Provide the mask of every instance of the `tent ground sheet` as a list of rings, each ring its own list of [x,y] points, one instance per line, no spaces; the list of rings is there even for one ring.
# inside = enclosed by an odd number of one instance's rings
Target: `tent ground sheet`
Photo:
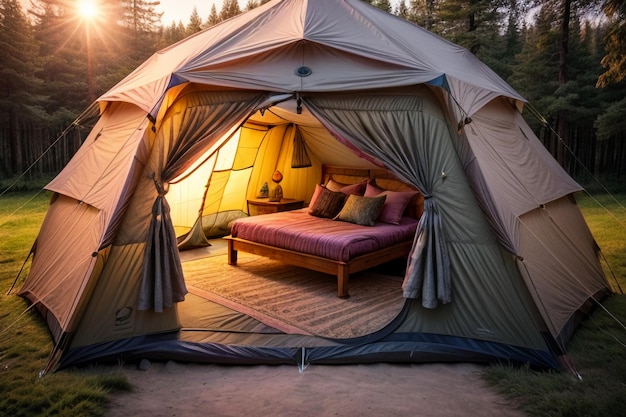
[[[251,254],[240,253],[237,266],[228,265],[226,255],[219,247],[205,250],[206,255],[186,254],[182,258],[186,284],[190,293],[226,307],[230,310],[244,314],[258,321],[252,331],[267,331],[268,327],[289,334],[311,335],[337,339],[359,337],[373,333],[385,327],[400,313],[405,301],[402,295],[402,280],[398,272],[401,268],[394,264],[384,265],[374,269],[350,275],[350,299],[341,299],[336,296],[336,277]],[[226,320],[237,320],[237,314],[231,314]]]

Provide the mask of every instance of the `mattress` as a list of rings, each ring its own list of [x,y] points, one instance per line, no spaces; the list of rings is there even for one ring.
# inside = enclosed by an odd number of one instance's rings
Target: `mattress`
[[[404,216],[398,225],[377,222],[375,226],[364,226],[346,222],[316,217],[308,214],[308,208],[303,209],[249,217],[235,220],[231,226],[231,236],[267,245],[318,256],[328,259],[347,262],[355,257],[369,253],[398,243],[414,240],[418,220]]]

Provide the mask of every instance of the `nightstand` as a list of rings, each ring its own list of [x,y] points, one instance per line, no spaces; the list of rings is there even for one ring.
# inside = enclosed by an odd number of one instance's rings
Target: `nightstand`
[[[248,212],[250,216],[257,215],[288,211],[302,208],[304,204],[303,200],[302,200],[284,198],[277,202],[273,202],[266,199],[251,199],[247,200]]]

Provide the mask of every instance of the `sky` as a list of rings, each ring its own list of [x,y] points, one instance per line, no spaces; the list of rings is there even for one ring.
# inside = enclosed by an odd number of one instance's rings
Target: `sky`
[[[164,13],[161,21],[164,26],[169,26],[172,22],[177,23],[180,21],[187,25],[195,5],[200,17],[205,22],[210,14],[212,5],[215,4],[217,13],[219,14],[222,8],[223,0],[160,0],[160,6],[158,6],[157,10]],[[241,10],[244,10],[248,0],[238,0]],[[392,4],[397,3],[392,0]]]
[[[160,0],[161,5],[157,7],[157,10],[164,13],[161,20],[164,26],[169,26],[172,22],[177,23],[181,21],[185,24],[187,24],[195,6],[196,7],[200,17],[205,22],[210,14],[212,5],[215,4],[218,15],[221,10],[223,2],[222,0]],[[246,2],[239,1],[240,8],[244,9]]]

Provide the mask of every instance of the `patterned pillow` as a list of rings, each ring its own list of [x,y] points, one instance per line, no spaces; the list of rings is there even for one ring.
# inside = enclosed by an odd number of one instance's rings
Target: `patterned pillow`
[[[347,195],[341,192],[334,192],[324,187],[320,187],[320,192],[318,196],[310,207],[309,214],[317,217],[330,218],[334,218],[341,210],[345,202]]]
[[[348,196],[347,201],[335,219],[366,226],[374,226],[375,222],[379,215],[385,202],[386,196],[374,197],[366,197],[353,194]]]

